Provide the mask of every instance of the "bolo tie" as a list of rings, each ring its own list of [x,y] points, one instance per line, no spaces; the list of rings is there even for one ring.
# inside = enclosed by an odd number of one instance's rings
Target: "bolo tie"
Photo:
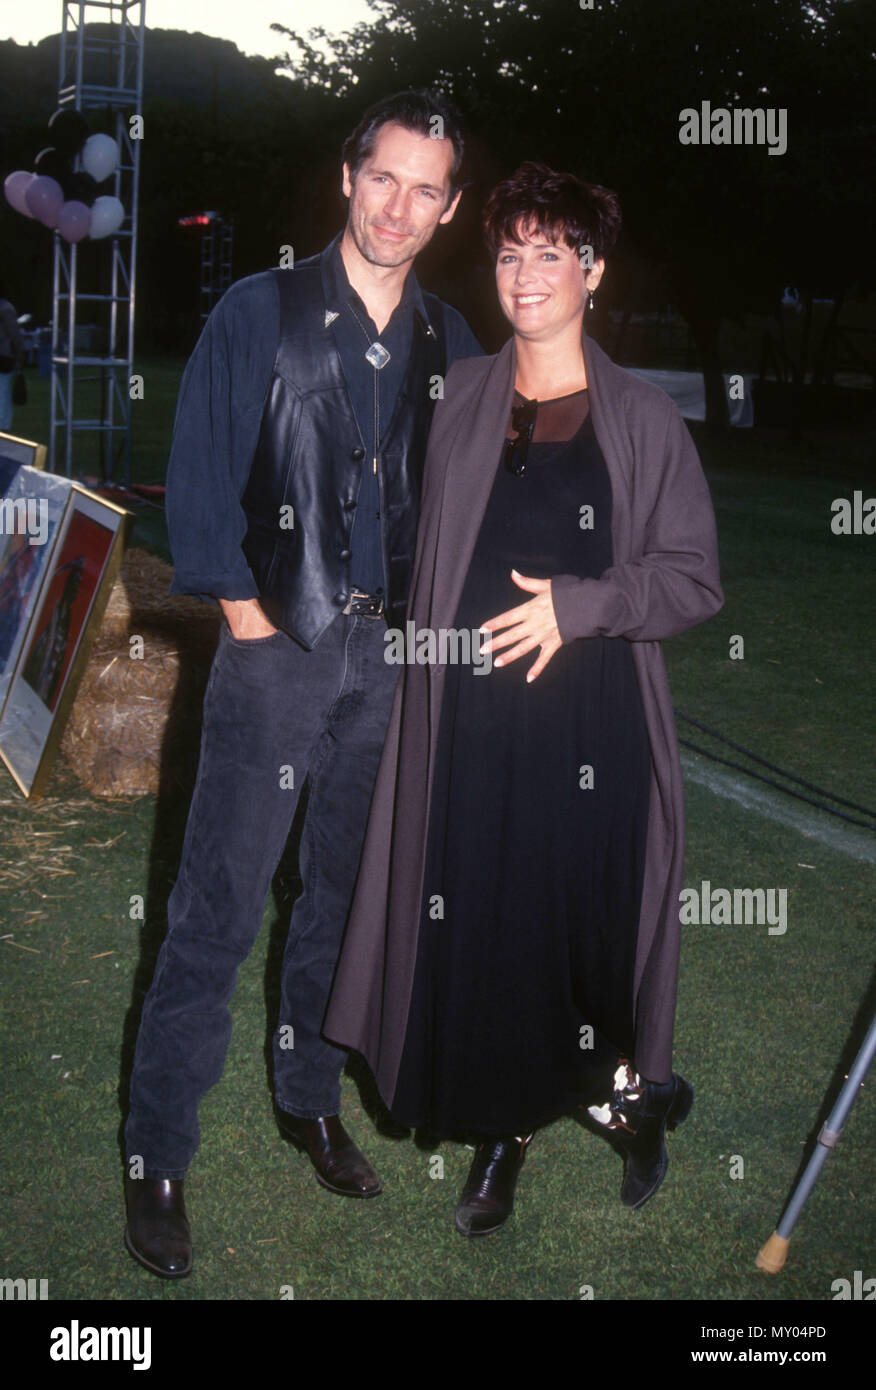
[[[368,345],[364,357],[377,373],[391,361],[391,354],[378,340],[372,341],[368,332],[358,315],[351,297],[347,302],[352,316],[361,329]],[[379,422],[379,400],[376,374],[374,378],[375,414],[375,452],[373,460],[373,473],[377,475],[377,457]]]
[[[380,371],[391,359],[391,354],[378,340],[372,341],[367,330],[356,312],[352,299],[348,301],[350,311],[361,330],[369,346],[364,354],[366,359],[375,370]]]

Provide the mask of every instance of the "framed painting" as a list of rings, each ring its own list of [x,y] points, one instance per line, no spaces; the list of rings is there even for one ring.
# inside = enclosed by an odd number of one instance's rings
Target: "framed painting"
[[[35,609],[17,660],[0,721],[0,755],[23,793],[31,798],[41,795],[49,776],[76,691],[120,565],[132,521],[132,514],[75,484],[70,484],[70,494],[51,559],[44,575]]]
[[[18,467],[24,465],[41,470],[44,469],[47,451],[45,445],[20,438],[4,432],[0,431],[0,492],[2,492],[2,480],[4,471],[11,465]]]
[[[3,709],[14,670],[39,596],[41,585],[50,566],[72,489],[70,480],[41,472],[29,466],[12,465],[8,475],[0,457],[0,715]]]

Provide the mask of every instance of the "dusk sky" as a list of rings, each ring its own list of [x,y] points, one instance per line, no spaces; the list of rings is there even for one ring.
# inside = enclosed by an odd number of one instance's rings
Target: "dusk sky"
[[[181,29],[229,39],[245,53],[271,57],[285,50],[284,36],[273,33],[269,27],[273,21],[305,33],[319,23],[331,33],[341,32],[373,14],[364,0],[289,0],[146,0],[146,27],[161,29]],[[20,43],[34,42],[61,29],[62,0],[27,0],[27,4],[5,6],[0,22],[0,38],[13,39]],[[86,20],[98,22],[103,16],[95,4],[86,8]]]

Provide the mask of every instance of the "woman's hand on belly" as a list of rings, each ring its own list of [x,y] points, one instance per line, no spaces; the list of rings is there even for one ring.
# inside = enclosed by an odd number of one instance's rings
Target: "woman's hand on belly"
[[[562,645],[551,595],[551,580],[527,577],[512,569],[511,576],[515,584],[534,595],[530,600],[481,624],[482,631],[501,634],[486,640],[481,650],[493,652],[510,648],[492,662],[495,667],[504,666],[539,647],[540,654],[527,673],[528,683],[535,679]]]

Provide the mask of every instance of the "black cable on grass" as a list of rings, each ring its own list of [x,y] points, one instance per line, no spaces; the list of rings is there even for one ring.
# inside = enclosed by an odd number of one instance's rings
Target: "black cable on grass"
[[[837,803],[862,812],[876,821],[876,812],[870,808],[835,795],[771,763],[748,749],[680,711],[676,710],[675,714],[682,719],[769,769],[817,794]]]
[[[759,780],[793,797],[854,825],[861,826],[869,830],[876,831],[876,824],[860,820],[781,784],[773,779],[756,772],[734,761],[721,757],[686,740],[679,738],[679,744],[711,760],[734,769],[753,779]]]

